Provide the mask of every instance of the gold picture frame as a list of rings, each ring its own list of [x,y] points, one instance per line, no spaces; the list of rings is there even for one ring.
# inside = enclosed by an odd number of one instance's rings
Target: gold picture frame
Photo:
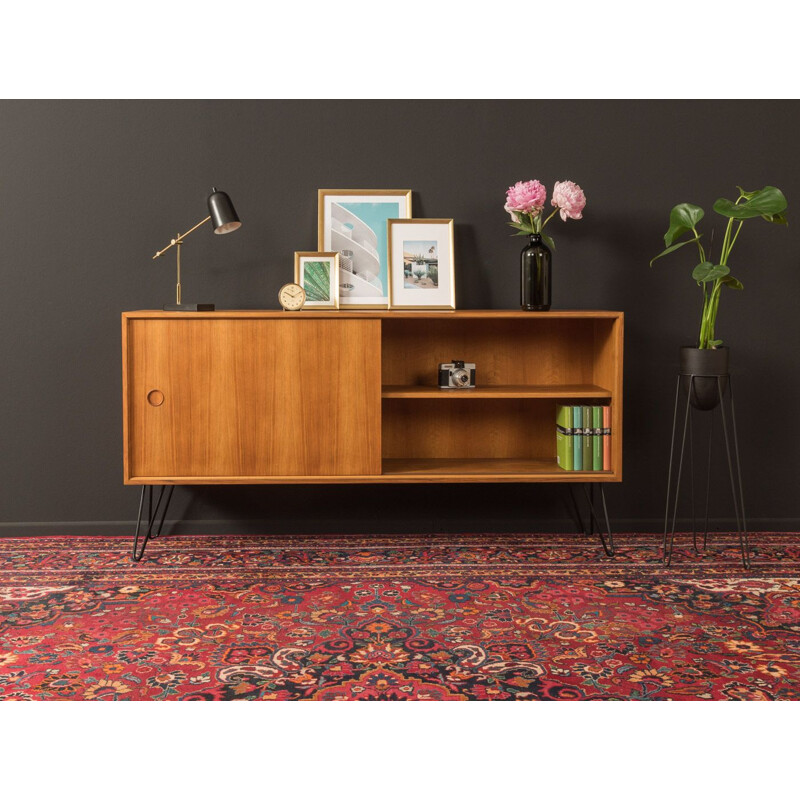
[[[455,310],[454,219],[413,219],[392,219],[387,221],[387,232],[389,255],[389,309],[430,310]]]
[[[302,310],[337,310],[339,306],[339,253],[335,252],[311,251],[295,251],[294,256],[294,282],[303,287],[306,294],[306,300]],[[324,290],[317,278],[316,274],[312,279],[307,273],[308,266],[318,264],[328,262],[327,298],[323,299],[319,296],[325,294]]]
[[[389,259],[387,221],[391,218],[409,219],[412,215],[412,189],[318,189],[318,247],[320,251],[340,253],[339,268],[339,308],[385,309],[389,307]]]

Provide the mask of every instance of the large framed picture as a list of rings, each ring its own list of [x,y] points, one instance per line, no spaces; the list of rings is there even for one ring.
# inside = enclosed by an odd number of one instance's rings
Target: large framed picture
[[[294,271],[294,281],[305,289],[306,299],[303,309],[317,309],[324,310],[337,309],[339,305],[339,254],[335,252],[295,252]]]
[[[318,193],[319,200],[318,223],[318,249],[322,251],[339,253],[339,307],[387,308],[389,304],[389,255],[387,235],[387,220],[392,219],[407,219],[411,217],[411,190],[348,190],[320,189]]]
[[[387,226],[388,232],[390,271],[390,309],[455,309],[454,260],[454,225],[452,219],[390,219]]]

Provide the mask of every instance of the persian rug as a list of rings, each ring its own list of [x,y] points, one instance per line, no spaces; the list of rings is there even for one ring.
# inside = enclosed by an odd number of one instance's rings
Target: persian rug
[[[800,535],[762,533],[753,535],[753,569],[743,571],[734,535],[715,534],[707,555],[696,555],[682,536],[669,570],[660,561],[659,538],[649,534],[618,536],[616,559],[605,558],[597,541],[577,535],[226,537],[164,537],[151,543],[141,564],[129,561],[129,537],[55,537],[0,540],[0,699],[11,700],[568,700],[800,699]]]

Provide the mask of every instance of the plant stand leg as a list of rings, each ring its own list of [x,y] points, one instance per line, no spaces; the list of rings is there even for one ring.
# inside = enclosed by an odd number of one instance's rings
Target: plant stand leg
[[[730,481],[738,532],[743,565],[746,570],[750,567],[749,548],[745,516],[738,441],[735,419],[732,384],[729,376],[729,390],[733,445],[736,468],[736,474],[738,478],[738,488],[735,480],[729,435],[724,405],[723,393],[720,378],[717,378],[717,387],[720,400],[720,405]]]
[[[161,486],[154,507],[153,502],[154,486],[143,484],[140,499],[138,515],[134,538],[132,554],[132,560],[138,562],[142,559],[148,542],[152,538],[156,538],[160,535],[174,488],[174,486]],[[146,496],[147,498],[147,510],[146,529],[140,546],[139,544],[140,532],[142,527]]]
[[[692,409],[690,409],[688,422],[689,430],[689,467],[690,495],[692,526],[692,535],[693,547],[697,553],[697,529],[695,509],[695,489],[694,466],[693,420],[694,416]]]
[[[677,474],[675,484],[675,493],[671,529],[668,541],[668,525],[670,498],[670,489],[673,466],[674,447],[677,421],[677,413],[681,380],[681,376],[678,376],[676,395],[669,469],[667,488],[667,501],[664,530],[664,562],[668,567],[671,563],[671,559],[673,551],[677,513],[687,432],[691,397],[694,386],[695,374],[689,377],[689,387],[687,395],[684,417],[683,430]]]
[[[708,532],[708,519],[712,459],[712,451],[715,409],[711,409],[710,414],[709,435],[706,474],[707,474],[704,519],[704,524],[702,552],[705,552],[707,548]],[[699,552],[697,546],[695,540],[695,550]]]
[[[680,391],[681,375],[677,377],[674,405],[673,422],[670,446],[670,453],[667,482],[666,499],[666,504],[664,520],[664,529],[662,549],[666,559],[668,540],[668,524],[673,466],[675,443],[675,439],[677,427],[677,417]]]

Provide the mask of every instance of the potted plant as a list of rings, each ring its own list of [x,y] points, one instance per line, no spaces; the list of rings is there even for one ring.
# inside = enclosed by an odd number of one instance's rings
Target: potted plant
[[[697,346],[681,347],[680,371],[688,385],[691,375],[702,376],[694,379],[694,390],[689,399],[696,408],[707,410],[715,407],[726,388],[729,364],[729,350],[716,335],[716,323],[720,300],[725,289],[743,290],[743,283],[733,276],[729,264],[730,256],[745,221],[759,217],[773,224],[786,225],[787,200],[780,190],[771,185],[756,191],[746,191],[739,187],[739,196],[734,202],[721,197],[713,205],[713,210],[727,221],[718,257],[712,256],[713,232],[707,251],[701,242],[702,235],[697,227],[704,216],[703,208],[689,203],[682,203],[675,206],[670,213],[669,228],[664,237],[665,249],[649,262],[651,267],[656,260],[689,244],[696,243],[700,262],[692,270],[692,276],[702,291],[703,303]]]

